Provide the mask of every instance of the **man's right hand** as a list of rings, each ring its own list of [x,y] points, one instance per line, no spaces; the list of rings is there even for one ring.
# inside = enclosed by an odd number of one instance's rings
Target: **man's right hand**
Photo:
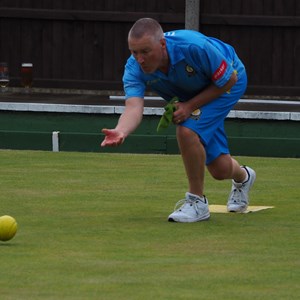
[[[101,146],[102,147],[108,146],[112,146],[112,147],[121,145],[124,142],[125,138],[125,137],[123,133],[115,129],[108,129],[104,128],[103,130],[102,128],[102,133],[106,134],[105,135],[105,139],[102,141]]]

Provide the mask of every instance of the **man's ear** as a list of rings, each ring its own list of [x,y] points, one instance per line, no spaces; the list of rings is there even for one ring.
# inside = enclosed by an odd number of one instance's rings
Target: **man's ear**
[[[164,48],[165,50],[166,46],[166,41],[163,37],[161,40],[160,38],[160,43],[163,49]]]

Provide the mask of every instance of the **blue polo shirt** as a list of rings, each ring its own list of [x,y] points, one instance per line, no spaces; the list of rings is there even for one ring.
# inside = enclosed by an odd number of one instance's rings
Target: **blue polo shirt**
[[[145,74],[133,56],[130,56],[126,64],[123,79],[124,89],[126,98],[135,97],[144,97],[145,90],[149,88],[168,101],[176,96],[182,101],[187,101],[199,93],[212,83],[219,87],[225,86],[235,69],[240,76],[245,70],[244,66],[234,51],[233,47],[215,38],[208,37],[196,31],[186,30],[178,30],[165,33],[166,44],[170,62],[170,67],[167,75],[158,70],[150,74]]]

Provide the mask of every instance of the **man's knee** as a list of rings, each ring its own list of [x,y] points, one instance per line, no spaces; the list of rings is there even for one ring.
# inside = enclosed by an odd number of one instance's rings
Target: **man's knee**
[[[213,178],[217,180],[222,180],[226,179],[231,178],[233,169],[231,156],[229,155],[222,155],[219,157],[210,164],[207,167],[208,170]]]
[[[189,128],[182,126],[178,125],[176,130],[177,138],[188,138],[196,135],[195,132],[194,132]]]
[[[195,132],[190,129],[186,127],[182,126],[178,125],[180,126],[177,126],[176,134],[178,142],[181,143],[188,144],[192,144],[200,142],[200,140],[198,136]]]

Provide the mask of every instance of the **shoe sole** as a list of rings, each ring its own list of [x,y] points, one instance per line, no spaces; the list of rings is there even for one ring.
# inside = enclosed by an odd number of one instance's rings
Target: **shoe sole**
[[[205,218],[191,220],[181,221],[177,221],[173,218],[168,218],[169,223],[170,222],[183,223],[190,223],[204,221],[208,221],[210,218],[210,213],[209,215],[204,217]]]
[[[242,213],[246,211],[247,209],[247,207],[243,209],[235,209],[237,210],[231,209],[226,210],[231,213]]]

